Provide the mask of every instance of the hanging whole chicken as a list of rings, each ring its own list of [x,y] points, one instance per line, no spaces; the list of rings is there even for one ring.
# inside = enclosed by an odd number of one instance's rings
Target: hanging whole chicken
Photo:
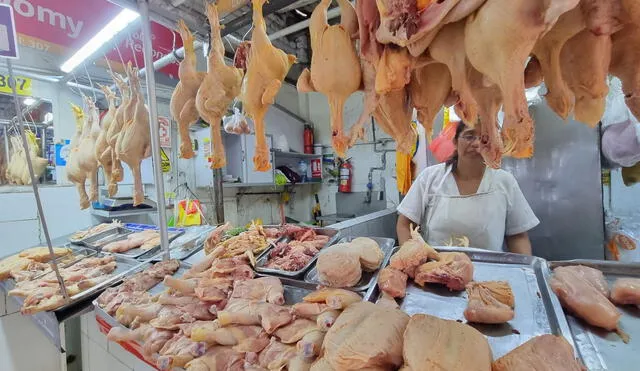
[[[211,138],[211,153],[212,157],[211,166],[212,170],[226,166],[226,158],[222,140],[221,125],[222,118],[228,106],[240,92],[243,75],[243,71],[235,67],[226,65],[224,58],[224,47],[220,33],[220,27],[217,5],[206,3],[207,15],[211,28],[211,44],[207,61],[207,72],[197,92],[196,101],[197,110],[201,117],[210,124]]]
[[[264,120],[269,106],[274,103],[277,94],[290,68],[296,60],[295,56],[287,54],[272,45],[266,33],[266,24],[261,10],[266,0],[253,0],[253,21],[254,29],[252,34],[251,45],[247,67],[247,72],[242,85],[241,98],[245,112],[254,121],[256,137],[256,147],[253,162],[256,171],[268,171],[271,167],[269,150],[266,143],[266,130]]]
[[[328,97],[331,115],[332,141],[333,148],[339,157],[345,157],[349,142],[349,136],[343,133],[343,108],[348,97],[360,88],[362,76],[362,72],[352,36],[356,35],[358,31],[357,17],[353,5],[346,0],[337,0],[341,11],[341,24],[330,26],[327,22],[327,10],[332,0],[322,0],[315,8],[311,17],[309,29],[311,36],[312,57],[311,64],[311,70],[305,69],[300,76],[297,85],[298,90],[304,92],[318,91]]]

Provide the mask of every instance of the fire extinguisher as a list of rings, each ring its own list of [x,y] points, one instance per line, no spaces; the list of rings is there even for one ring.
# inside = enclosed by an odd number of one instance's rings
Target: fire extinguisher
[[[338,192],[349,193],[351,192],[352,181],[353,167],[350,162],[349,162],[351,158],[347,159],[341,164],[339,172],[339,183]]]
[[[313,149],[314,141],[314,136],[312,127],[309,125],[305,125],[304,130],[303,136],[304,146],[304,153],[307,154],[313,154],[314,152],[314,147]]]

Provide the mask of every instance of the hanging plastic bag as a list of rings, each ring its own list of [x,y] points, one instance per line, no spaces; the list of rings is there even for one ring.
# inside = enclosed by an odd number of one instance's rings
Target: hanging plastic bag
[[[447,124],[437,137],[429,144],[429,148],[432,153],[438,162],[444,162],[450,158],[455,151],[455,146],[453,142],[457,125],[456,121],[451,123]]]
[[[251,134],[251,129],[244,114],[235,106],[233,109],[234,112],[230,115],[223,118],[223,126],[226,133],[239,135],[242,134]]]
[[[178,202],[177,207],[177,218],[176,223],[176,227],[201,225],[202,223],[203,215],[200,203],[200,201],[196,199],[183,199]]]
[[[401,151],[396,151],[396,175],[398,191],[405,196],[411,186],[413,177],[412,166],[412,159],[415,155],[419,144],[419,135],[415,144],[412,149],[410,154],[406,154]],[[417,125],[415,121],[411,122],[413,130],[417,132]]]

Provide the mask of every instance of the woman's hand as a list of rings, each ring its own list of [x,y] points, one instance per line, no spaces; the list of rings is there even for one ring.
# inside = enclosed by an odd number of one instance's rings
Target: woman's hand
[[[527,232],[523,232],[515,235],[510,236],[506,236],[507,247],[510,252],[515,253],[526,255],[532,255],[532,250],[530,240]]]

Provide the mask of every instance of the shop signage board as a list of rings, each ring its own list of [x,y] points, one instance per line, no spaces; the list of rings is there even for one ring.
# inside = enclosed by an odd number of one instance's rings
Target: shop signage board
[[[170,120],[166,117],[158,116],[160,146],[166,148],[171,148],[171,129]]]
[[[0,4],[12,8],[15,18],[15,28],[19,44],[28,47],[45,52],[69,57],[87,42],[111,20],[118,15],[122,8],[106,0],[59,1],[45,0],[0,0]],[[125,31],[129,36],[122,38],[118,45],[119,55],[115,47],[106,53],[113,69],[117,71],[122,71],[121,54],[124,62],[132,61],[132,65],[142,68],[144,63],[142,49],[141,30],[139,22]],[[174,36],[176,49],[183,45],[180,36],[171,30],[155,22],[151,22],[153,61],[157,60],[172,51]],[[178,63],[174,62],[159,71],[163,73],[177,79]],[[96,63],[106,65],[103,58]]]
[[[29,78],[21,76],[14,76],[17,82],[16,91],[18,95],[23,96],[32,96],[32,80]],[[0,93],[12,94],[12,90],[9,84],[9,74],[0,74]]]
[[[15,21],[12,7],[8,5],[0,3],[0,57],[17,59],[19,58],[18,49],[17,35],[15,27]]]

